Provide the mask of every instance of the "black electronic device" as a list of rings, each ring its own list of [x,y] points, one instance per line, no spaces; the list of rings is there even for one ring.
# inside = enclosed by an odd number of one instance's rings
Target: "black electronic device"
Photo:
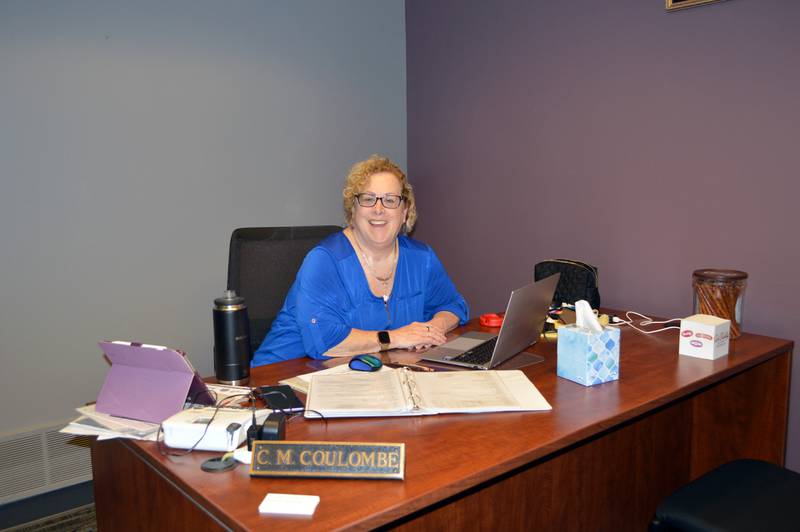
[[[268,440],[272,441],[277,440],[285,440],[285,421],[286,417],[285,414],[278,412],[272,412],[267,418],[262,425],[261,430],[260,440]]]
[[[391,342],[390,336],[388,331],[378,331],[377,335],[380,346],[381,351],[389,350]]]
[[[261,425],[254,424],[248,427],[246,439],[247,443],[247,449],[252,452],[253,446],[253,442],[254,442],[260,439]]]
[[[246,435],[247,448],[250,452],[253,447],[253,442],[259,439],[261,428],[258,424],[256,419],[255,400],[253,399],[252,417],[252,421],[250,425],[247,430]]]
[[[247,449],[252,451],[254,442],[261,440],[267,440],[272,441],[285,439],[285,421],[286,417],[284,413],[278,412],[273,412],[267,417],[262,425],[253,424],[248,428],[247,435]]]
[[[276,386],[262,386],[256,389],[256,393],[260,399],[262,399],[268,407],[274,411],[287,412],[302,412],[305,408],[290,386],[286,385],[278,385]]]

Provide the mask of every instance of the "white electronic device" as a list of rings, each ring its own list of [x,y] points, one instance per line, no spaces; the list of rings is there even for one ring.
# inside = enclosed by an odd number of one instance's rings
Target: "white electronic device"
[[[164,443],[170,447],[176,448],[227,452],[235,450],[246,440],[247,432],[252,423],[253,412],[251,409],[233,408],[199,407],[185,409],[163,421],[162,428],[164,435]],[[255,411],[257,424],[262,424],[271,411],[267,409],[259,409]]]

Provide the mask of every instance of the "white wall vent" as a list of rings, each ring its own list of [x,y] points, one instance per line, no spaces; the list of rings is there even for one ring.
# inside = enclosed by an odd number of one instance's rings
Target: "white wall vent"
[[[92,475],[89,442],[89,437],[64,434],[58,432],[66,423],[55,426],[45,427],[34,431],[12,434],[0,438],[0,505],[21,499],[91,480]]]

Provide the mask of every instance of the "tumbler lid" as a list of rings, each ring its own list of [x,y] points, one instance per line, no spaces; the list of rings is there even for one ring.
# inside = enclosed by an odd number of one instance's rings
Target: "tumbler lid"
[[[237,296],[235,290],[226,290],[223,296],[214,300],[215,307],[243,307],[245,301],[243,297]]]
[[[746,279],[748,278],[748,274],[742,271],[727,269],[722,269],[706,268],[693,271],[693,277],[711,280],[724,281],[734,281]]]

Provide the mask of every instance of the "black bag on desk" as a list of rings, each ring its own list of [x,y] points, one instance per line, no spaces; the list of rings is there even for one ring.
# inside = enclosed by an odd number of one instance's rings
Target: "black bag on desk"
[[[538,281],[556,273],[562,273],[553,298],[553,304],[560,307],[562,303],[572,304],[581,299],[588,301],[592,308],[599,309],[600,303],[598,268],[583,262],[566,259],[552,259],[537,263],[534,268],[534,281]]]

